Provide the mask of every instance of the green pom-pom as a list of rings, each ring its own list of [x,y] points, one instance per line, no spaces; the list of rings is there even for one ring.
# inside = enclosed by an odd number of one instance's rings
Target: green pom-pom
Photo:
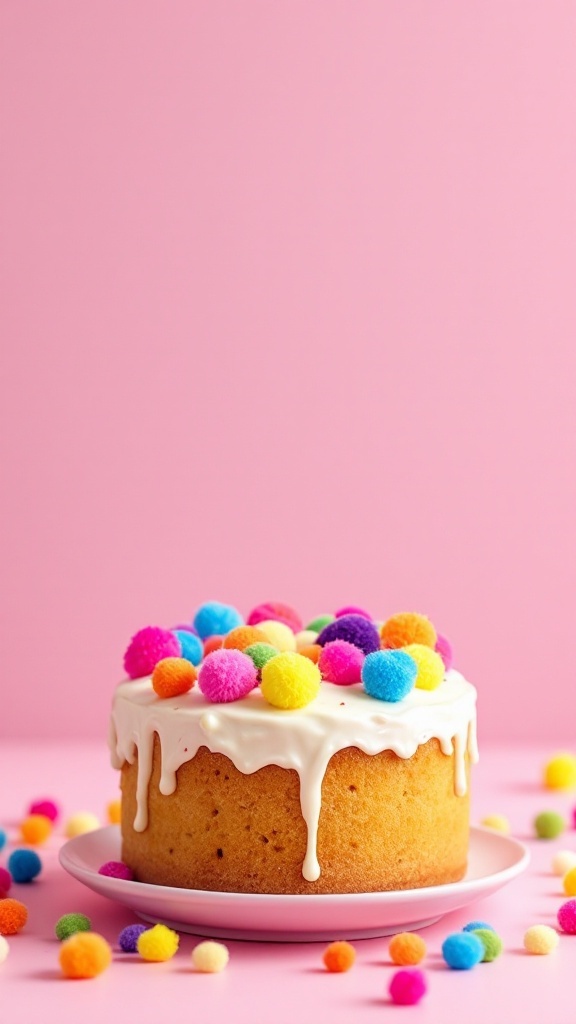
[[[537,836],[544,839],[552,839],[557,837],[563,833],[566,827],[565,819],[558,813],[554,811],[546,811],[541,813],[535,818],[534,825]]]
[[[263,642],[258,642],[248,646],[243,653],[251,658],[256,668],[260,671],[268,661],[279,653],[277,649],[270,644]]]
[[[305,628],[312,631],[319,633],[328,625],[335,621],[335,617],[332,615],[326,614],[318,617],[308,624]]]
[[[473,932],[481,941],[484,947],[484,955],[481,962],[492,962],[500,955],[503,949],[503,943],[499,936],[493,930],[487,928],[473,929]]]
[[[61,941],[67,939],[76,933],[91,930],[91,921],[87,916],[81,913],[70,913],[61,917],[55,925],[55,935]]]

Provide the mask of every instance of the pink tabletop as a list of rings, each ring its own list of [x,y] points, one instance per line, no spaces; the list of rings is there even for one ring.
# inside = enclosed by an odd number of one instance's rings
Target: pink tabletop
[[[45,864],[40,879],[29,885],[13,885],[11,893],[29,906],[29,921],[23,933],[10,939],[10,954],[0,969],[0,1019],[11,1024],[29,1024],[33,1020],[73,1019],[88,1024],[104,1020],[142,1022],[184,1018],[207,1024],[228,1021],[238,1024],[347,1024],[381,1019],[383,1011],[430,1024],[462,1019],[469,1024],[574,1024],[576,1015],[572,984],[576,965],[576,937],[562,935],[556,952],[546,957],[530,956],[523,951],[523,932],[534,923],[555,924],[557,910],[562,901],[561,881],[552,874],[550,864],[555,850],[576,848],[576,832],[572,829],[555,841],[532,840],[532,819],[541,809],[556,809],[570,816],[576,795],[549,794],[539,785],[541,765],[553,751],[549,749],[483,747],[474,780],[473,821],[493,812],[508,815],[515,835],[528,843],[533,859],[526,873],[497,894],[449,916],[422,932],[429,949],[425,964],[429,992],[419,1007],[395,1007],[388,1001],[387,986],[394,970],[387,956],[387,938],[356,941],[357,962],[348,974],[330,975],[322,967],[323,944],[286,944],[229,942],[230,964],[221,975],[199,975],[191,969],[190,952],[198,940],[183,934],[176,958],[164,964],[148,964],[116,951],[109,971],[94,980],[71,982],[60,978],[54,923],[64,912],[81,911],[90,916],[94,928],[114,944],[120,929],[135,920],[129,911],[89,891],[63,871],[56,856],[63,839],[56,835],[39,851]],[[4,745],[0,753],[1,802],[0,823],[9,831],[10,844],[0,855],[3,864],[16,835],[15,827],[31,798],[53,795],[62,803],[65,815],[88,809],[105,818],[105,805],[117,796],[117,775],[109,766],[105,745],[37,743]],[[472,918],[491,922],[506,944],[500,960],[463,973],[448,970],[440,957],[440,946],[447,933],[459,929]]]

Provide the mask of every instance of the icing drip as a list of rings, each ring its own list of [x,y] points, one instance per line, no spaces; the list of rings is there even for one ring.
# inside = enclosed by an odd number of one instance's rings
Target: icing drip
[[[183,696],[162,700],[155,695],[148,678],[122,683],[115,693],[109,739],[113,765],[118,769],[138,757],[137,810],[133,828],[144,832],[148,823],[148,790],[152,771],[154,735],[159,736],[161,755],[160,793],[168,796],[175,791],[179,766],[192,759],[201,746],[229,757],[238,770],[248,775],[271,763],[295,771],[299,774],[301,812],[307,828],[307,845],[302,871],[305,880],[314,882],[322,873],[316,853],[323,777],[333,753],[354,746],[372,756],[388,749],[405,759],[412,757],[419,746],[436,737],[444,754],[454,758],[454,791],[459,797],[466,794],[466,753],[473,764],[478,760],[476,733],[476,690],[458,672],[450,669],[440,687],[433,691],[414,689],[403,701],[393,704],[375,701],[358,686],[343,688],[323,683],[319,697],[304,709],[287,712],[269,706],[257,689],[242,701],[211,706],[197,689]]]

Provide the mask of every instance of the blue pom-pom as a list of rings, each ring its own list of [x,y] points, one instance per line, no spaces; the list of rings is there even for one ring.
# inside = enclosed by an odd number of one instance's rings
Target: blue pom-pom
[[[374,623],[360,615],[348,614],[336,619],[325,627],[314,642],[322,646],[337,639],[344,640],[358,647],[367,655],[380,649],[380,638]]]
[[[484,929],[489,930],[494,932],[495,930],[492,926],[487,923],[479,921],[472,921],[465,925],[462,930],[465,932],[472,932],[478,929]]]
[[[189,661],[195,666],[199,665],[203,657],[203,644],[197,635],[193,633],[178,629],[173,631],[181,646],[181,657]]]
[[[442,944],[442,954],[445,961],[451,969],[462,970],[469,970],[481,962],[484,956],[484,945],[479,937],[473,933],[461,931],[448,936]]]
[[[415,660],[402,650],[379,650],[368,655],[363,663],[361,676],[365,691],[372,697],[383,701],[394,702],[402,700],[414,687],[418,670]]]
[[[0,828],[0,850],[2,850],[6,844],[7,842],[7,834],[4,830]]]
[[[13,851],[9,857],[7,867],[15,883],[28,883],[34,880],[39,874],[42,868],[42,863],[39,856],[35,851],[22,848]]]
[[[213,635],[225,635],[234,628],[243,624],[243,618],[234,607],[214,601],[203,603],[194,616],[193,624],[202,640]]]
[[[137,924],[132,924],[124,928],[121,932],[118,938],[118,944],[121,950],[127,953],[137,953],[137,942],[140,935],[151,927],[151,925]]]

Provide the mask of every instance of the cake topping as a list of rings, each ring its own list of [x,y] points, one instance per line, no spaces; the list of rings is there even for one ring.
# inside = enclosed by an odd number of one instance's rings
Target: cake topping
[[[258,628],[265,636],[266,641],[276,647],[280,652],[287,651],[296,651],[296,642],[295,635],[291,628],[285,624],[275,620],[270,619],[259,622]]]
[[[223,647],[243,651],[250,645],[267,642],[266,634],[261,630],[256,627],[248,625],[234,627],[225,637],[223,643]]]
[[[241,614],[234,607],[215,601],[209,601],[200,606],[194,617],[193,624],[199,635],[203,640],[215,634],[225,635],[237,626],[242,625],[243,621]]]
[[[180,644],[181,650],[181,656],[189,661],[195,666],[199,665],[203,657],[204,653],[203,643],[198,636],[190,631],[179,629],[173,631]]]
[[[207,699],[214,703],[226,703],[234,701],[246,696],[258,683],[257,670],[251,658],[239,650],[223,648],[215,651],[208,655],[201,667],[198,679],[200,690]]]
[[[362,615],[348,614],[336,619],[322,630],[317,639],[318,643],[323,646],[334,640],[344,640],[358,647],[366,654],[380,649],[380,640],[376,626]]]
[[[159,660],[166,657],[179,657],[181,653],[181,646],[179,640],[171,631],[153,626],[148,626],[138,631],[132,638],[124,656],[124,667],[128,677],[133,679],[142,677],[150,674]]]
[[[325,645],[321,650],[318,665],[324,680],[340,685],[349,685],[360,681],[363,662],[365,657],[363,651],[358,647],[344,640],[335,640]]]
[[[266,701],[275,707],[287,710],[291,710],[304,707],[318,695],[321,681],[321,672],[317,665],[309,659],[295,652],[286,651],[269,660],[262,669],[261,691]]]
[[[191,662],[182,657],[169,657],[161,660],[155,667],[152,674],[152,686],[157,695],[162,698],[168,698],[184,694],[192,688],[197,677],[196,669]]]
[[[244,653],[251,658],[259,673],[264,665],[272,658],[276,656],[279,652],[274,646],[266,642],[257,642],[249,646],[245,649]]]
[[[380,632],[383,647],[390,648],[401,648],[413,643],[422,644],[434,648],[436,643],[437,637],[435,628],[427,617],[418,613],[409,612],[395,614],[384,623]]]
[[[302,619],[296,610],[290,606],[276,601],[262,603],[252,610],[247,619],[249,625],[257,625],[265,621],[274,620],[282,623],[286,625],[295,633],[301,631],[303,627]]]
[[[442,659],[446,671],[450,670],[453,665],[454,658],[452,645],[448,639],[439,633],[436,642],[435,649]]]
[[[367,694],[376,699],[389,702],[397,702],[405,698],[414,687],[418,670],[415,660],[402,650],[381,650],[369,654],[365,660],[362,669],[362,681]]]
[[[413,643],[402,649],[413,658],[417,667],[417,674],[415,684],[418,689],[433,690],[439,686],[444,677],[444,665],[440,656],[430,647],[417,643]]]

